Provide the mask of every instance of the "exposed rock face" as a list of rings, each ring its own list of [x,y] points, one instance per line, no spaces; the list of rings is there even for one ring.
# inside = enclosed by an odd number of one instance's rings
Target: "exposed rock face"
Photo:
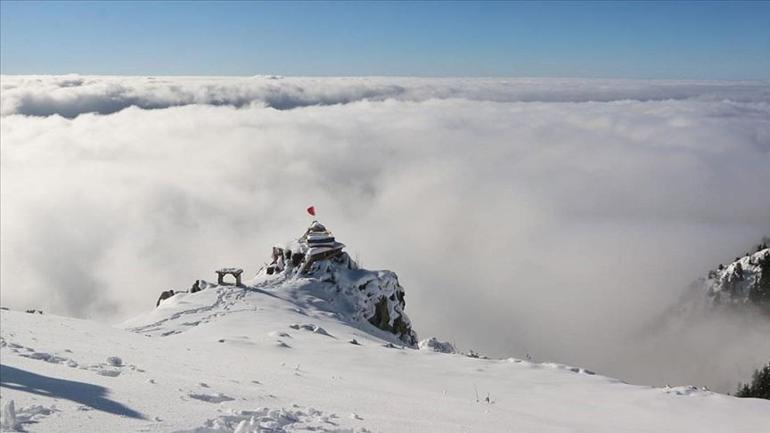
[[[171,297],[175,294],[174,290],[168,290],[162,292],[156,303],[156,308],[159,306],[162,301]]]

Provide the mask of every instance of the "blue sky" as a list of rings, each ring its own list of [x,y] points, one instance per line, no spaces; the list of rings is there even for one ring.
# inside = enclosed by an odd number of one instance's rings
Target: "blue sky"
[[[297,75],[534,76],[701,79],[770,79],[770,2],[592,3],[561,2],[537,3],[384,3],[377,3],[124,2],[26,2],[2,1],[0,8],[0,70],[6,74],[52,74],[235,75],[272,74]]]

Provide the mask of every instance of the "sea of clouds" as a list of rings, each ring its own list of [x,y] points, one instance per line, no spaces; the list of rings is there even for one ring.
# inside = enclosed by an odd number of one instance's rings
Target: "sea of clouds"
[[[314,203],[321,219],[366,267],[396,270],[407,292],[407,311],[422,338],[433,335],[493,356],[525,356],[580,365],[629,380],[654,384],[695,383],[729,391],[770,356],[769,326],[761,320],[715,318],[668,331],[647,332],[696,277],[748,250],[770,231],[770,83],[549,79],[194,77],[102,77],[74,76],[2,76],[0,129],[0,293],[4,306],[116,321],[153,307],[160,290],[188,288],[198,277],[212,279],[215,267],[239,266],[252,274],[269,259],[271,246],[301,235],[309,221],[303,208]]]

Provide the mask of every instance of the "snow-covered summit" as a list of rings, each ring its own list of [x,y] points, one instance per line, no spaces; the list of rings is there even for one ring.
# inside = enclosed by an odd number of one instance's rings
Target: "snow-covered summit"
[[[391,340],[396,344],[417,347],[417,336],[405,311],[405,294],[396,274],[387,270],[368,270],[361,268],[343,249],[345,245],[337,241],[330,231],[318,221],[314,221],[301,237],[284,245],[275,245],[272,250],[272,259],[269,265],[260,269],[251,281],[233,286],[222,283],[214,284],[204,281],[197,281],[194,292],[186,294],[177,292],[175,296],[203,297],[198,291],[204,289],[222,292],[222,299],[248,303],[255,299],[253,293],[269,293],[288,302],[303,305],[312,305],[313,311],[321,311],[371,334]]]

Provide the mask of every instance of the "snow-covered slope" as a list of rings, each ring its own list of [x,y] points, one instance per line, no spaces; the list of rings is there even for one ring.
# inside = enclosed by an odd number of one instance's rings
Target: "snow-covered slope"
[[[404,291],[393,272],[361,270],[325,228],[316,222],[301,239],[273,249],[273,262],[241,286],[196,281],[194,291],[177,293],[159,303],[159,307],[115,327],[84,320],[4,310],[0,313],[1,394],[3,431],[56,432],[194,432],[198,433],[299,432],[593,432],[761,432],[770,425],[770,401],[739,399],[685,386],[664,389],[630,385],[580,368],[514,359],[495,360],[457,353],[452,345],[430,337],[419,344],[404,309]]]
[[[306,284],[280,275],[262,275],[243,287],[211,285],[196,293],[181,293],[161,303],[159,308],[122,325],[125,329],[77,319],[2,310],[2,406],[14,405],[16,430],[35,432],[300,432],[592,432],[761,432],[770,424],[770,401],[741,399],[685,387],[663,389],[630,385],[578,368],[549,363],[538,364],[516,359],[488,360],[398,346],[398,337],[334,312],[327,301]]]

